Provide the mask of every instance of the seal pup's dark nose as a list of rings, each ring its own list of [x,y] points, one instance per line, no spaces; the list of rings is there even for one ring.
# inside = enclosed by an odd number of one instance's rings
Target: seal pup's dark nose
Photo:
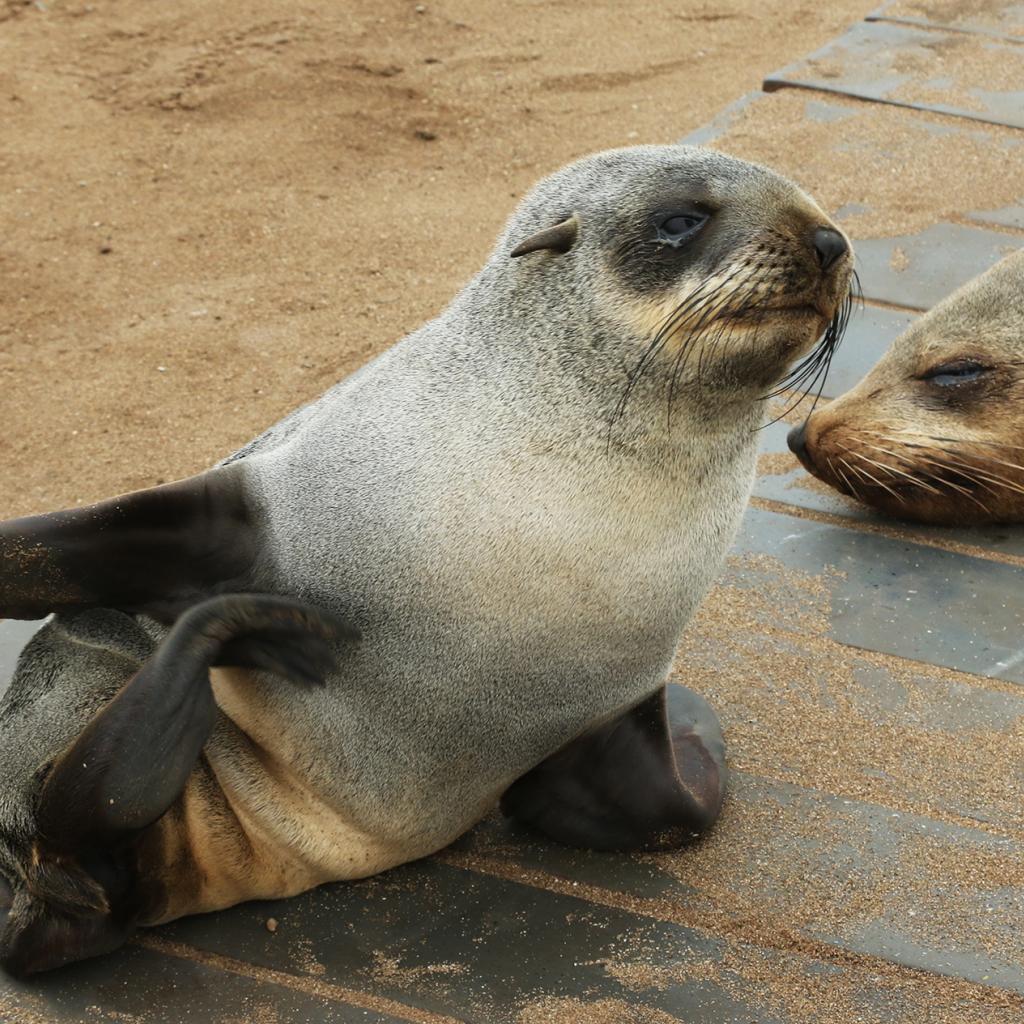
[[[848,245],[844,237],[836,230],[826,227],[820,227],[815,230],[813,237],[813,244],[822,270],[827,270],[840,258],[848,252]]]
[[[804,422],[790,430],[787,435],[787,444],[792,452],[800,461],[805,468],[813,472],[811,460],[806,447],[806,431],[807,421]]]

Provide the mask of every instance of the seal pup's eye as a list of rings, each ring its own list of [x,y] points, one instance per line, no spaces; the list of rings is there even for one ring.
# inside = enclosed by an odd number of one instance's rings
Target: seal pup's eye
[[[682,213],[674,213],[662,219],[658,227],[658,236],[660,241],[673,246],[679,246],[694,237],[709,220],[710,214],[703,211],[695,210]]]
[[[940,387],[954,387],[974,382],[987,373],[989,368],[973,360],[960,359],[940,364],[924,372],[919,379],[924,380]]]

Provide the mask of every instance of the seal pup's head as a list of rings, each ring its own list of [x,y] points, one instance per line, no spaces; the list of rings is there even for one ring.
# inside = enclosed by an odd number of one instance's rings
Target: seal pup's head
[[[790,446],[810,472],[833,487],[894,517],[939,524],[971,524],[1024,521],[1024,251],[1010,256],[944,300],[897,339],[875,367],[854,388],[810,416],[806,423],[790,432]]]
[[[853,256],[846,236],[798,186],[768,169],[709,150],[682,146],[643,146],[603,152],[573,163],[541,182],[520,205],[490,261],[491,269],[513,258],[515,279],[549,312],[545,327],[549,338],[558,330],[586,339],[589,359],[613,352],[619,385],[610,397],[613,419],[643,397],[700,406],[700,419],[734,415],[736,405],[764,398],[781,386],[820,381],[848,313]]]

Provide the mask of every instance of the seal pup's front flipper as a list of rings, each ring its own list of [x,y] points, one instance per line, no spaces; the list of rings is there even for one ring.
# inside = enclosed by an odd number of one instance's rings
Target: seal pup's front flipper
[[[34,838],[12,882],[18,888],[0,925],[0,966],[17,975],[31,974],[111,950],[122,944],[142,919],[178,894],[170,890],[181,860],[159,835],[152,842],[150,830],[181,797],[218,718],[208,670],[215,665],[236,663],[239,657],[298,684],[319,685],[336,666],[335,642],[356,639],[358,634],[331,616],[294,600],[264,595],[217,596],[191,608],[177,622],[153,654],[115,696],[97,711],[77,737],[57,756],[44,780],[35,809]],[[195,804],[180,816],[198,813]]]
[[[514,820],[568,845],[601,850],[668,849],[689,841],[711,828],[722,807],[726,777],[723,739],[717,717],[705,700],[685,687],[673,685],[661,689],[619,717],[579,737],[516,781],[502,797],[501,810]]]
[[[170,623],[183,609],[224,584],[235,583],[235,589],[246,590],[247,574],[256,559],[258,543],[244,487],[244,469],[240,463],[211,470],[184,480],[120,496],[87,507],[15,519],[0,523],[0,617],[22,619],[40,618],[48,613],[86,607],[108,607],[148,614]]]

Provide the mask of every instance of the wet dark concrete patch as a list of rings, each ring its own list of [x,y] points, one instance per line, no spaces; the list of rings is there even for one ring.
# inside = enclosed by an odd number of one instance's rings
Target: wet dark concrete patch
[[[190,960],[168,956],[132,945],[116,953],[18,983],[0,972],[0,1019],[7,1024],[50,1024],[108,1024],[111,1020],[138,1024],[179,1024],[186,1020],[212,1024],[400,1024],[400,1019],[221,970]]]

